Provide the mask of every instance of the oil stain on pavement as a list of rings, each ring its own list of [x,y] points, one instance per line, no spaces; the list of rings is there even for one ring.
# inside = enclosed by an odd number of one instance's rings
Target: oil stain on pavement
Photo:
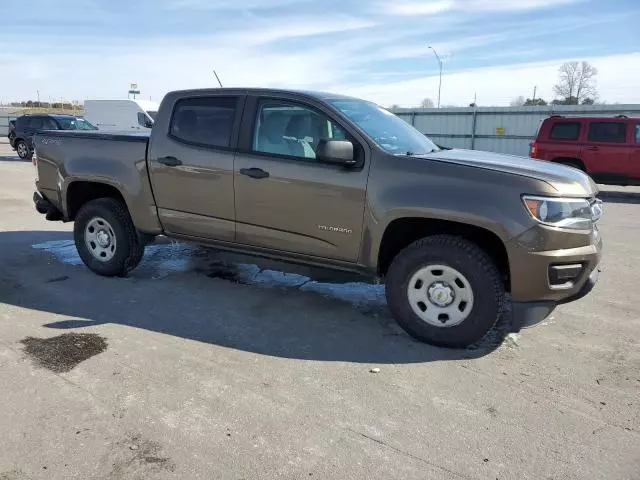
[[[55,337],[43,338],[27,337],[21,341],[24,353],[33,360],[36,365],[58,373],[68,372],[80,363],[106,350],[108,345],[105,339],[98,334],[76,333],[67,333]]]
[[[112,458],[108,461],[111,463],[111,471],[107,478],[109,479],[140,478],[149,478],[152,474],[156,474],[162,471],[174,472],[175,465],[170,458],[163,455],[161,445],[157,442],[143,438],[140,434],[130,434],[124,439],[116,444],[111,454]]]

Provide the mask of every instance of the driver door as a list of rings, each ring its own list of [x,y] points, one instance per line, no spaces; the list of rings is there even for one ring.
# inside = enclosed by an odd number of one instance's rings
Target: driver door
[[[353,148],[363,157],[359,167],[351,169],[317,162],[314,151],[321,139],[345,139],[347,131],[326,113],[310,105],[286,99],[262,98],[247,104],[255,107],[245,114],[245,124],[254,126],[249,150],[236,156],[234,174],[236,217],[236,241],[252,246],[356,263],[360,249],[367,181],[368,163],[364,157],[365,150],[356,143]]]

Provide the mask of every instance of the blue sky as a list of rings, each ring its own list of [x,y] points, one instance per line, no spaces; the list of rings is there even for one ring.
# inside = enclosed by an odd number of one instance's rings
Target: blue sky
[[[0,101],[34,98],[38,89],[42,99],[123,98],[130,82],[138,83],[144,97],[159,101],[168,90],[216,85],[211,71],[215,68],[226,86],[266,86],[319,89],[362,96],[386,105],[416,106],[425,96],[436,100],[438,64],[426,45],[433,45],[444,59],[442,104],[467,105],[476,94],[480,105],[506,105],[517,95],[531,96],[535,85],[542,96],[550,100],[559,65],[566,60],[590,60],[600,71],[598,86],[602,101],[640,104],[640,29],[640,2],[636,0],[155,0],[27,0],[28,8],[20,7],[21,2],[11,2],[0,17],[5,47],[0,52]]]

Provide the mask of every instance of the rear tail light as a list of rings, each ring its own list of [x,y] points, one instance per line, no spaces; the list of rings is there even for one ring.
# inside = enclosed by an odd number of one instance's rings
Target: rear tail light
[[[532,142],[530,145],[530,157],[533,158],[538,158],[538,146],[537,142]]]

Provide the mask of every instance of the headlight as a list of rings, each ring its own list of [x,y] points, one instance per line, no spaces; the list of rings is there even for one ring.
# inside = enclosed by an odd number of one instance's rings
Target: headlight
[[[523,196],[524,203],[528,211],[535,219],[541,223],[552,226],[571,229],[591,229],[594,223],[598,221],[602,212],[601,201],[597,200],[591,203],[588,199],[568,198],[540,197],[534,196]]]

